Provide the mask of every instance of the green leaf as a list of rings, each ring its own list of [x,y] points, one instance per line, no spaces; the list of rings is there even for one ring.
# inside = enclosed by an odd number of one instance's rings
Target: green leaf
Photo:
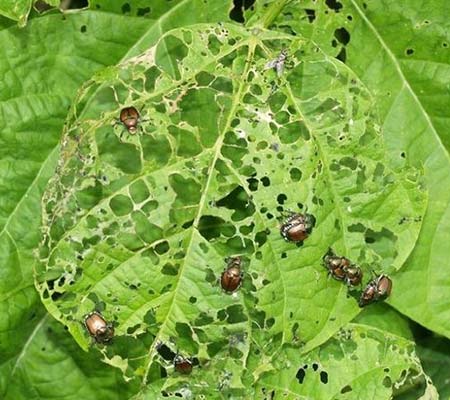
[[[2,316],[0,324],[0,352],[2,363],[2,385],[0,397],[14,380],[10,380],[10,368],[30,338],[42,311],[38,294],[34,287],[32,267],[35,262],[34,248],[38,245],[40,238],[41,208],[41,197],[47,182],[54,172],[59,153],[57,145],[67,111],[79,85],[96,70],[108,64],[114,64],[123,56],[130,40],[136,40],[149,23],[135,20],[133,33],[126,36],[118,31],[121,26],[123,33],[128,32],[130,19],[106,14],[100,17],[95,12],[68,16],[62,25],[60,16],[49,16],[33,21],[24,29],[11,28],[0,32],[2,42],[10,44],[1,48],[0,72],[5,78],[4,90],[0,93],[3,118],[0,123],[2,132],[0,155],[0,241],[1,257],[0,312]],[[90,32],[81,33],[80,27],[93,25],[108,27],[115,24],[116,28],[109,38],[104,34],[101,40]],[[42,47],[48,48],[47,57],[42,57]],[[44,41],[41,32],[48,29]],[[78,59],[77,63],[65,61],[69,59]],[[23,382],[19,387],[27,387]],[[98,50],[101,43],[103,51]]]
[[[0,0],[0,14],[4,16],[13,20],[17,21],[19,26],[23,27],[26,25],[29,12],[33,3],[33,0]]]
[[[81,399],[123,399],[128,398],[138,390],[135,384],[125,384],[119,371],[113,371],[98,360],[98,355],[94,353],[88,354],[81,352],[79,348],[67,334],[62,325],[52,320],[51,316],[47,314],[41,318],[18,357],[2,365],[0,372],[2,376],[5,369],[13,371],[9,376],[8,389],[2,395],[2,399],[6,400],[29,399]],[[2,386],[6,386],[3,381]]]
[[[327,399],[360,399],[364,398],[391,399],[393,393],[409,379],[426,378],[414,349],[414,343],[405,339],[374,328],[355,324],[350,324],[342,329],[331,340],[300,359],[297,349],[290,349],[275,361],[276,369],[274,373],[268,372],[262,378],[256,390],[261,395],[276,397],[282,395],[288,398],[309,399],[313,394],[314,398]],[[435,388],[427,382],[427,389],[431,394]],[[432,400],[439,397],[427,397]]]
[[[44,239],[35,281],[47,309],[66,326],[84,350],[91,341],[82,323],[87,313],[97,308],[115,326],[116,336],[112,344],[101,348],[106,362],[121,368],[127,377],[138,376],[146,383],[159,381],[161,374],[175,375],[163,383],[164,390],[178,385],[181,379],[173,370],[172,362],[162,359],[157,350],[161,342],[184,355],[196,357],[202,368],[188,380],[216,385],[218,373],[230,373],[230,391],[248,388],[248,376],[242,376],[252,345],[264,351],[268,367],[284,343],[302,344],[304,353],[324,342],[358,313],[355,291],[348,296],[344,284],[330,279],[321,262],[329,247],[359,263],[369,278],[372,269],[392,273],[403,264],[417,238],[426,201],[418,171],[411,168],[390,168],[384,157],[384,148],[372,97],[346,66],[323,54],[314,44],[287,35],[223,24],[207,24],[170,31],[153,48],[96,77],[84,87],[72,109],[57,172],[44,198]],[[316,218],[316,227],[301,248],[281,239],[277,218],[286,210],[306,211]],[[220,290],[218,279],[226,264],[225,258],[238,254],[243,256],[244,283],[242,289],[231,297]],[[141,113],[137,133],[128,132],[118,119],[122,108],[133,106]],[[281,76],[266,65],[286,48],[290,55]],[[250,371],[256,380],[264,367]]]
[[[426,213],[418,243],[403,269],[394,278],[394,290],[400,295],[392,297],[391,304],[401,312],[428,328],[450,338],[450,311],[448,295],[450,284],[450,279],[443,266],[448,264],[448,252],[445,244],[450,231],[449,218],[450,193],[442,189],[450,184],[449,136],[447,130],[447,122],[450,112],[447,106],[450,100],[448,89],[448,80],[450,60],[450,39],[446,33],[448,2],[441,0],[430,1],[425,5],[420,1],[385,1],[381,3],[343,0],[329,5],[321,3],[292,1],[276,23],[276,27],[283,30],[287,29],[285,19],[294,14],[300,16],[289,25],[289,30],[312,38],[328,53],[344,60],[373,93],[382,120],[383,130],[391,164],[400,165],[406,163],[424,168],[425,180],[431,201]]]
[[[16,398],[28,398],[26,374],[12,375],[13,367],[26,344],[31,346],[36,337],[33,333],[43,312],[33,281],[32,268],[35,261],[34,249],[39,242],[41,217],[41,196],[48,179],[54,172],[59,150],[57,145],[67,111],[79,86],[96,71],[106,66],[116,63],[144,37],[149,40],[167,27],[175,26],[180,19],[177,12],[185,12],[188,1],[183,1],[184,8],[168,9],[157,25],[145,20],[96,12],[85,12],[74,14],[45,16],[31,21],[26,28],[18,29],[5,19],[0,19],[2,27],[11,27],[0,32],[2,43],[9,43],[1,48],[0,69],[5,82],[0,94],[3,119],[0,123],[2,130],[0,157],[0,243],[2,263],[0,293],[0,311],[2,316],[0,326],[0,357],[1,361],[0,388],[0,398],[7,393],[15,393]],[[217,19],[223,19],[227,14],[227,5],[223,4],[221,13],[218,6],[213,7]],[[191,16],[191,21],[209,14],[205,12]],[[40,358],[27,361],[39,367]],[[17,394],[24,390],[22,397]]]
[[[423,341],[420,341],[417,347],[417,353],[421,360],[424,370],[432,379],[439,393],[440,399],[450,399],[450,383],[448,377],[448,373],[450,366],[450,343],[448,339],[437,337],[430,337]]]
[[[370,307],[366,307],[363,312],[356,317],[353,322],[363,325],[367,325],[372,326],[398,336],[400,336],[412,341],[414,337],[410,327],[411,321],[405,317],[388,305],[384,303],[378,303]]]

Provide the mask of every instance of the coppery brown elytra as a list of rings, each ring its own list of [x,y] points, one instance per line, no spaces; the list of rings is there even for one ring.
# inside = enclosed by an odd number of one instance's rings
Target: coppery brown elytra
[[[323,258],[323,261],[326,268],[328,269],[329,273],[334,279],[346,282],[348,286],[356,286],[360,284],[362,279],[363,275],[362,271],[360,267],[352,263],[348,258],[341,256],[336,255],[330,248],[328,252]]]
[[[240,287],[242,282],[243,276],[241,269],[241,265],[242,261],[240,257],[236,256],[237,257],[232,257],[228,260],[226,268],[223,272],[221,276],[220,281],[222,289],[226,292],[231,293],[235,291]]]
[[[390,295],[392,288],[392,281],[387,275],[381,274],[368,283],[366,287],[362,293],[359,302],[359,306],[363,307],[371,303],[387,297]]]
[[[310,235],[315,224],[315,220],[314,216],[310,214],[306,214],[296,213],[290,212],[280,228],[280,233],[283,238],[287,241],[294,242],[302,242]]]
[[[114,335],[114,327],[109,323],[106,320],[99,312],[93,311],[86,316],[84,320],[85,327],[92,338],[98,343],[104,344],[110,342]]]
[[[186,375],[191,373],[193,368],[193,363],[191,359],[184,357],[180,355],[176,355],[173,361],[175,370],[179,373],[184,374]]]
[[[120,121],[124,126],[130,134],[135,134],[137,131],[140,115],[138,111],[135,107],[131,106],[132,107],[126,107],[121,110],[119,120],[120,118]]]

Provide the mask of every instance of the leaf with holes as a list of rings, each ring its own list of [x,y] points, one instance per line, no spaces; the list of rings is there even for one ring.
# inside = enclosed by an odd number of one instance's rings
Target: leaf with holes
[[[160,390],[176,387],[184,377],[172,360],[175,353],[193,365],[192,386],[242,391],[270,365],[284,343],[302,346],[304,352],[324,342],[358,313],[357,290],[349,291],[343,283],[330,279],[321,261],[330,247],[360,265],[368,281],[372,271],[391,273],[400,268],[413,247],[419,231],[426,200],[418,171],[411,169],[390,169],[384,158],[384,146],[370,94],[344,65],[324,55],[314,44],[287,35],[229,25],[196,25],[163,35],[157,45],[129,61],[94,77],[81,92],[68,122],[58,169],[44,197],[44,236],[35,283],[48,310],[67,327],[82,348],[88,349],[91,340],[82,321],[95,309],[114,327],[115,336],[109,345],[101,346],[105,361],[122,369],[126,377],[139,377],[146,383],[164,380]],[[289,211],[312,214],[315,224],[304,243],[285,242],[280,234],[280,224]],[[236,255],[243,282],[231,295],[220,288],[220,275]],[[265,362],[256,367],[251,360],[255,348]]]
[[[30,0],[13,1],[9,0],[0,0],[0,15],[4,16],[18,22],[18,25],[22,27],[26,25],[29,12],[30,12],[33,2]]]
[[[286,350],[283,355],[276,360],[275,366],[277,373],[266,373],[262,378],[257,388],[258,392],[265,394],[267,398],[274,398],[282,393],[286,398],[305,399],[310,399],[313,392],[314,398],[323,399],[359,399],[363,398],[386,399],[392,399],[393,394],[400,387],[411,381],[423,381],[426,385],[425,392],[433,395],[425,398],[432,399],[438,399],[435,389],[424,372],[414,349],[414,343],[408,340],[371,327],[357,324],[350,324],[342,329],[325,344],[311,352],[305,357],[299,359],[297,350],[291,348]]]
[[[425,183],[429,192],[430,203],[426,213],[418,242],[406,265],[394,278],[394,286],[403,294],[392,299],[392,305],[406,315],[434,332],[450,337],[450,277],[443,265],[448,264],[448,251],[446,245],[450,230],[450,191],[441,189],[450,186],[450,138],[448,131],[450,93],[448,89],[450,70],[450,41],[447,16],[450,9],[450,3],[444,0],[434,0],[425,3],[419,0],[371,2],[360,0],[346,0],[319,2],[294,0],[285,8],[271,28],[284,30],[312,38],[327,54],[335,56],[346,63],[360,78],[373,94],[379,111],[390,163],[397,165],[407,164],[423,168]],[[299,16],[287,27],[286,20],[292,15]]]

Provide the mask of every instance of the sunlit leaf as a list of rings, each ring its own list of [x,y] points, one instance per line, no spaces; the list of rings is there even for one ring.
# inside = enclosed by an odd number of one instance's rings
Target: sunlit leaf
[[[172,387],[181,379],[157,350],[161,343],[198,363],[190,380],[209,387],[226,373],[229,391],[245,389],[241,374],[246,368],[251,347],[265,354],[268,369],[284,343],[294,343],[305,352],[324,342],[358,313],[357,289],[348,296],[345,285],[329,278],[321,260],[330,247],[360,264],[368,281],[372,271],[391,273],[400,268],[413,247],[419,231],[426,199],[418,171],[411,168],[390,168],[385,156],[381,132],[371,95],[344,65],[323,54],[313,43],[286,35],[240,28],[229,24],[191,26],[170,32],[146,52],[94,78],[80,93],[68,123],[58,170],[44,198],[44,238],[36,283],[47,309],[66,326],[84,350],[91,341],[83,325],[84,316],[95,308],[115,325],[116,336],[112,344],[102,348],[106,362],[121,368],[127,377],[139,376],[145,383],[156,381],[168,374],[174,377],[163,383],[163,388]],[[288,210],[311,213],[317,221],[309,238],[300,247],[281,239],[278,219]],[[245,282],[234,295],[226,295],[217,282],[229,256],[241,255]],[[137,132],[129,132],[119,119],[121,109],[133,106],[140,114]],[[283,73],[267,67],[284,49],[289,54]],[[266,369],[251,371],[255,379]]]
[[[291,1],[271,28],[307,36],[314,40],[326,53],[335,56],[348,65],[368,87],[374,96],[380,115],[390,163],[396,165],[414,165],[424,169],[425,183],[429,191],[430,202],[418,242],[405,267],[394,278],[394,285],[400,295],[392,298],[392,305],[414,320],[434,331],[450,338],[450,299],[449,294],[450,276],[447,272],[448,254],[446,243],[450,231],[449,218],[450,193],[442,189],[450,185],[450,169],[448,124],[450,95],[448,89],[448,77],[450,73],[450,38],[448,34],[448,13],[450,4],[444,0],[423,1],[371,1],[342,0],[321,2],[307,1]]]
[[[20,0],[16,1],[12,0],[0,0],[0,14],[6,17],[18,22],[18,25],[22,27],[26,25],[29,12],[33,3],[33,0]]]
[[[158,27],[146,20],[99,12],[90,12],[62,15],[47,15],[31,21],[26,28],[18,29],[13,22],[1,20],[3,29],[1,33],[2,42],[0,68],[4,80],[0,96],[2,117],[1,121],[0,180],[0,234],[1,262],[0,306],[1,319],[0,328],[0,398],[12,395],[15,400],[20,399],[19,393],[28,398],[26,390],[28,383],[26,373],[18,374],[24,361],[39,368],[40,357],[32,358],[39,353],[34,352],[21,357],[24,347],[30,347],[38,337],[35,332],[44,311],[34,285],[32,271],[35,260],[35,249],[40,239],[41,207],[41,197],[47,182],[54,171],[59,152],[58,142],[66,115],[78,87],[95,72],[107,65],[116,64],[128,51],[132,52],[142,38],[148,41],[155,40],[163,30],[175,26],[180,19],[177,13],[185,11],[187,0],[178,7],[159,15]],[[228,7],[225,2],[220,10],[220,4],[210,9],[217,19],[223,19],[227,14]],[[47,375],[48,379],[56,379],[64,385],[68,371],[61,370],[59,378]],[[213,15],[205,12],[191,16],[191,22]],[[90,384],[86,378],[85,384]]]
[[[311,352],[306,356],[300,358],[297,349],[290,349],[276,360],[276,372],[266,374],[258,385],[257,392],[264,394],[268,397],[286,396],[287,398],[308,399],[314,394],[314,398],[327,399],[359,399],[364,398],[391,399],[394,392],[410,379],[427,379],[414,350],[413,342],[374,328],[356,324],[350,324],[342,329],[324,345]],[[425,389],[430,393],[435,393],[435,388],[428,382]],[[426,397],[430,400],[438,397]]]

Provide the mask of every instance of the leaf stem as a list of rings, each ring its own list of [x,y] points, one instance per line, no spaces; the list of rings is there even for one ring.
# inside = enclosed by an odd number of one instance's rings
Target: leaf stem
[[[277,17],[285,6],[291,0],[274,0],[266,12],[263,16],[261,22],[262,27],[266,29],[267,28],[271,25],[271,24]]]

